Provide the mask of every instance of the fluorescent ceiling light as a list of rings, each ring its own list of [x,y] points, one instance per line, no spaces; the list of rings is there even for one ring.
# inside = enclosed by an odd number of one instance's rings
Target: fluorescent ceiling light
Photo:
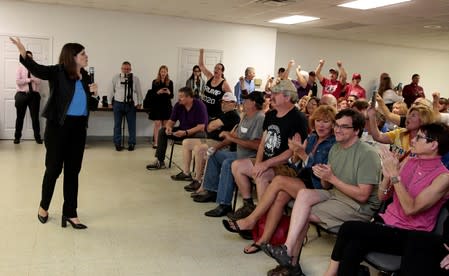
[[[372,9],[385,6],[397,4],[399,3],[411,1],[412,0],[358,0],[354,1],[343,4],[338,5],[339,7],[343,7],[357,9],[365,10]]]
[[[270,23],[285,24],[294,24],[307,22],[317,20],[321,18],[309,16],[294,15],[292,16],[283,17],[275,19],[269,21]]]

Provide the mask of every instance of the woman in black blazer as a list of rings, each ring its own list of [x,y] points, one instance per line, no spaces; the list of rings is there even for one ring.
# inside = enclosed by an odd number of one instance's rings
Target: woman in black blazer
[[[80,223],[77,212],[78,176],[81,168],[86,138],[86,131],[89,112],[89,107],[97,107],[99,101],[94,97],[97,93],[97,85],[90,82],[89,76],[84,68],[88,62],[88,57],[83,46],[77,43],[68,43],[63,46],[59,59],[59,64],[48,66],[38,64],[26,55],[26,50],[19,38],[9,38],[20,52],[20,62],[34,75],[41,79],[49,81],[50,95],[42,114],[47,120],[44,138],[46,149],[45,172],[43,180],[41,200],[38,212],[38,218],[41,223],[46,223],[48,219],[48,210],[57,180],[64,167],[63,193],[64,197],[61,226],[66,227],[68,222],[76,229],[86,229],[86,225]]]

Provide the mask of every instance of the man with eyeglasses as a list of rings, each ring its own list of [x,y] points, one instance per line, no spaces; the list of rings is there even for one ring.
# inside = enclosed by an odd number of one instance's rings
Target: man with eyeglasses
[[[337,143],[330,149],[328,163],[316,165],[312,168],[314,174],[321,179],[322,184],[325,189],[321,190],[313,189],[303,189],[298,192],[292,212],[289,232],[285,244],[280,246],[266,245],[263,249],[267,254],[277,260],[280,265],[292,268],[297,271],[301,269],[298,262],[298,256],[309,226],[309,222],[319,223],[326,229],[335,229],[346,221],[352,220],[369,221],[379,206],[377,195],[377,188],[380,182],[381,170],[381,164],[379,156],[373,147],[359,140],[364,128],[365,118],[358,112],[350,109],[346,109],[339,112],[336,116],[336,123],[334,127],[334,131]]]

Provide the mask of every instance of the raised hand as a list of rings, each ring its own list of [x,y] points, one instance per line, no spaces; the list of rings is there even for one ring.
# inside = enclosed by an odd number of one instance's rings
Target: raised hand
[[[9,37],[11,42],[15,45],[16,45],[17,48],[21,56],[24,58],[26,57],[26,50],[24,46],[21,42],[19,38],[17,37],[14,39],[13,37]]]
[[[324,59],[320,59],[319,63],[320,65],[324,65],[325,61]]]
[[[341,61],[337,61],[337,66],[340,68],[342,66],[342,62]]]

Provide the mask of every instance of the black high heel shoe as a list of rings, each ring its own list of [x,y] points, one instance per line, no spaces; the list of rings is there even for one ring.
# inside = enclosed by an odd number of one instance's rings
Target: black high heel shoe
[[[61,225],[64,229],[67,225],[67,222],[69,222],[74,229],[86,229],[87,227],[86,225],[79,223],[80,224],[74,223],[74,222],[70,220],[70,218],[63,216],[62,217]]]
[[[48,219],[48,215],[44,217],[44,216],[39,215],[39,212],[37,216],[39,221],[43,224],[44,224],[46,223]]]

